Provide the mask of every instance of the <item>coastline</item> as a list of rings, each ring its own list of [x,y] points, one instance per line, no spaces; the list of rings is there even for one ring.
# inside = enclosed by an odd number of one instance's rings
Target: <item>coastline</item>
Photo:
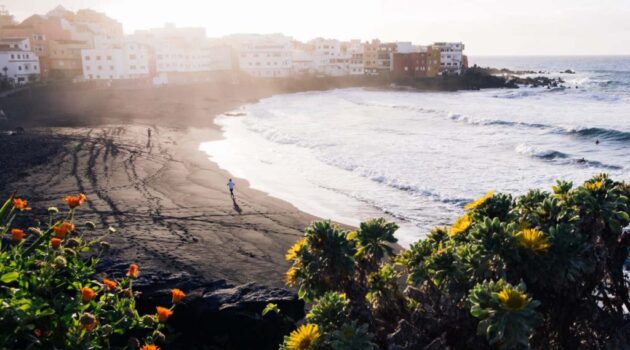
[[[321,186],[312,182],[305,169],[294,169],[291,164],[296,164],[297,160],[285,156],[298,157],[302,160],[311,158],[311,162],[317,162],[308,151],[287,144],[281,147],[289,147],[293,150],[285,153],[277,153],[278,149],[268,152],[266,150],[268,141],[259,135],[245,130],[241,118],[251,118],[250,112],[244,105],[237,109],[218,115],[214,120],[221,133],[221,137],[201,143],[199,149],[206,154],[211,161],[235,176],[247,180],[248,186],[289,203],[301,211],[320,218],[329,219],[349,229],[357,228],[361,222],[372,218],[383,217],[398,224],[399,228],[396,235],[400,246],[407,246],[417,240],[419,228],[379,208],[342,193],[333,188]],[[329,177],[335,178],[342,182],[360,186],[358,182],[367,182],[364,178],[356,177],[344,170],[321,163]],[[282,168],[282,175],[278,176],[278,170]]]
[[[63,138],[63,146],[60,151],[37,165],[21,160],[10,164],[12,172],[23,174],[5,186],[3,196],[16,191],[31,200],[34,207],[44,208],[58,204],[63,194],[84,191],[89,197],[88,206],[82,210],[82,220],[91,220],[103,226],[116,226],[120,233],[111,238],[112,252],[101,264],[103,272],[113,271],[130,262],[139,263],[148,279],[157,280],[166,276],[184,275],[209,282],[223,280],[235,284],[255,282],[272,287],[284,287],[283,276],[288,264],[284,260],[285,251],[302,235],[304,227],[317,218],[301,211],[291,204],[250,188],[248,180],[236,178],[236,204],[231,200],[225,184],[231,176],[198,149],[201,142],[222,138],[220,128],[214,122],[215,117],[246,103],[281,92],[273,89],[222,92],[204,87],[204,91],[195,90],[194,98],[181,99],[176,96],[168,97],[159,90],[147,90],[145,97],[152,101],[162,98],[159,105],[140,110],[137,104],[129,103],[128,92],[109,91],[109,103],[118,107],[106,107],[115,114],[104,122],[98,110],[82,114],[82,120],[61,123],[53,117],[56,113],[37,113],[20,121],[24,125],[39,125],[24,135],[3,136],[3,144],[28,142],[29,138]],[[187,110],[187,120],[172,118],[162,106],[175,103],[179,109]],[[87,99],[84,92],[76,91],[69,94],[78,100]],[[147,127],[152,129],[151,143],[147,137]],[[214,94],[223,94],[222,98],[210,97]],[[137,113],[130,118],[130,108]],[[146,119],[149,115],[154,117],[152,123]],[[119,116],[127,116],[122,124]],[[43,213],[34,212],[39,218]]]

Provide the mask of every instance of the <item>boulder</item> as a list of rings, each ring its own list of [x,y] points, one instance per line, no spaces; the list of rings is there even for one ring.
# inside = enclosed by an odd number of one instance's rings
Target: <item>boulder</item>
[[[276,350],[283,339],[294,327],[295,321],[304,318],[304,303],[292,292],[284,289],[267,287],[255,283],[233,286],[222,280],[211,282],[200,282],[183,275],[159,280],[146,279],[138,281],[136,290],[141,292],[138,302],[139,313],[155,313],[155,306],[171,306],[170,288],[179,288],[187,293],[186,298],[177,305],[175,312],[168,323],[170,330],[168,334],[168,349],[245,349]],[[261,312],[269,302],[279,305],[281,315],[270,313],[262,317]]]

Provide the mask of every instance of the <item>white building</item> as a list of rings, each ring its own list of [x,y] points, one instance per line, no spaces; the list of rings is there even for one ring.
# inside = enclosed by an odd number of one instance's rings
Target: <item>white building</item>
[[[313,54],[314,68],[316,73],[321,75],[332,76],[363,75],[364,71],[363,62],[363,44],[358,40],[352,40],[348,42],[343,42],[333,39],[328,39],[318,38],[309,42],[313,49]]]
[[[2,39],[0,42],[0,73],[3,78],[17,84],[23,84],[28,82],[37,80],[40,74],[40,64],[38,56],[31,51],[31,47],[29,39]]]
[[[254,35],[237,38],[240,42],[239,47],[239,66],[242,71],[256,77],[275,78],[286,77],[290,76],[293,69],[292,54],[292,38],[279,34],[272,34],[270,35]]]
[[[464,44],[460,42],[448,43],[450,42],[437,42],[432,45],[433,48],[439,49],[440,53],[440,70],[442,74],[461,74],[463,66],[463,56]]]
[[[418,52],[418,48],[411,43],[413,42],[396,42],[396,53],[409,53]]]
[[[351,40],[350,42],[344,43],[345,49],[345,53],[349,56],[348,73],[350,75],[364,75],[364,59],[363,61],[364,50],[363,43],[358,39],[356,40]]]
[[[313,51],[311,45],[305,45],[301,43],[296,42],[292,51],[292,75],[300,76],[301,75],[311,75],[315,74],[315,64]]]
[[[232,49],[222,43],[207,39],[205,29],[200,27],[177,27],[173,24],[167,24],[163,27],[136,31],[129,39],[147,45],[150,49],[155,59],[155,75],[153,79],[154,84],[159,85],[173,83],[187,83],[209,81],[212,72],[232,71]]]
[[[149,77],[150,67],[149,52],[145,46],[134,42],[127,42],[113,48],[91,49],[82,50],[83,77],[87,80],[108,80],[131,79],[140,79]]]

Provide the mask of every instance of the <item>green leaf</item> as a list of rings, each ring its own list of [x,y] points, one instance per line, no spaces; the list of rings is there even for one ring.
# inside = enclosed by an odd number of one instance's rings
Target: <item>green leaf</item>
[[[281,313],[280,312],[280,310],[277,304],[273,303],[268,303],[262,312],[262,316],[264,316],[268,313],[270,312],[274,312],[277,314]]]
[[[3,205],[0,209],[0,223],[4,222],[5,221],[5,217],[7,213],[12,206],[11,198],[9,198]]]
[[[7,284],[16,281],[19,277],[19,273],[16,271],[12,271],[14,272],[9,272],[4,274],[0,277],[0,281],[3,283]]]

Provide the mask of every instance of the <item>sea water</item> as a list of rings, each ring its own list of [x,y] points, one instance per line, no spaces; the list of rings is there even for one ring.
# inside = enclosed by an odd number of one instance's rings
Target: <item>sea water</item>
[[[201,149],[208,153],[211,159],[236,176],[247,179],[253,187],[290,202],[303,211],[351,225],[370,217],[384,216],[402,226],[397,235],[404,246],[424,236],[434,226],[447,224],[462,213],[464,204],[492,189],[518,195],[532,188],[550,188],[557,179],[571,180],[577,185],[596,174],[605,172],[617,180],[630,180],[630,57],[520,57],[471,59],[480,66],[541,71],[544,75],[563,78],[566,88],[530,88],[451,92],[422,92],[376,91],[358,88],[279,95],[242,107],[243,116],[223,116],[216,119],[224,132],[225,139],[202,144]],[[576,74],[560,73],[568,69],[574,70]]]

